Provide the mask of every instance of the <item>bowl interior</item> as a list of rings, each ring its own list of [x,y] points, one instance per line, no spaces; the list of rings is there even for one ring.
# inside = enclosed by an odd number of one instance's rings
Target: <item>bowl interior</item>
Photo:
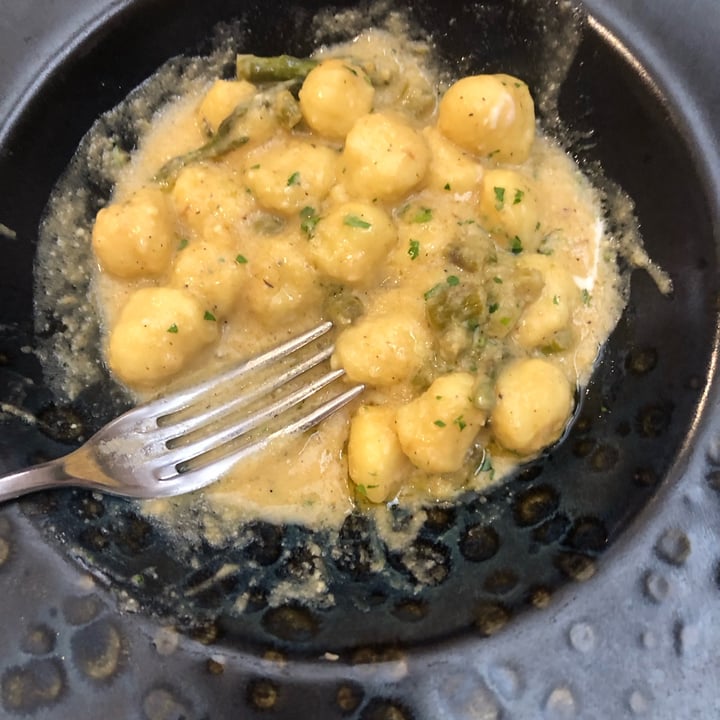
[[[492,634],[529,606],[543,607],[560,586],[591,577],[604,550],[623,533],[633,533],[632,521],[664,482],[672,482],[679,453],[692,439],[702,392],[708,382],[716,323],[717,266],[709,210],[693,158],[698,151],[651,80],[579,12],[550,2],[416,3],[399,0],[391,8],[407,13],[416,29],[431,33],[441,55],[464,73],[502,70],[525,78],[538,98],[542,121],[551,133],[563,126],[570,150],[589,170],[599,166],[609,193],[616,183],[633,199],[647,251],[674,279],[674,294],[664,297],[646,273],[634,272],[629,304],[603,355],[569,435],[549,455],[520,469],[511,480],[482,496],[469,496],[452,505],[431,508],[413,542],[402,551],[389,550],[363,515],[350,515],[338,536],[261,522],[247,523],[221,553],[208,545],[179,547],[129,503],[75,490],[38,494],[23,501],[23,508],[56,544],[137,601],[143,610],[170,619],[199,639],[309,653],[354,652],[369,645],[415,644],[468,632]],[[214,0],[201,3],[137,0],[107,18],[91,35],[62,58],[45,82],[28,95],[14,125],[6,130],[0,150],[0,220],[18,236],[3,243],[6,258],[0,267],[0,400],[35,415],[34,425],[7,414],[0,416],[0,468],[9,470],[65,453],[128,402],[107,376],[68,405],[52,394],[34,350],[64,328],[51,312],[47,331],[37,333],[33,305],[33,267],[39,224],[51,192],[92,123],[172,56],[207,52],[229,34],[237,39],[238,50],[262,54],[307,54],[316,44],[319,14],[340,13],[355,3],[277,1],[271,14],[265,4],[250,0],[240,5]],[[111,189],[81,157],[73,171],[87,178],[96,196],[88,201],[88,219],[96,201]],[[120,114],[108,128],[130,146],[137,130]],[[364,17],[369,24],[384,20],[388,4],[369,7]],[[291,601],[277,601],[280,586],[296,588]],[[311,597],[319,587],[333,600],[319,604]],[[400,530],[410,519],[400,510],[392,519]]]

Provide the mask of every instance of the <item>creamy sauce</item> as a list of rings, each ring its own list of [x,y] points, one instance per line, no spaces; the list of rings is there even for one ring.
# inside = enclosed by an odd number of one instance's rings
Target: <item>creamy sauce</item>
[[[143,503],[144,511],[182,532],[196,526],[199,513],[207,540],[219,542],[239,520],[260,517],[274,522],[337,527],[355,506],[368,507],[368,487],[348,475],[348,433],[360,405],[399,407],[420,396],[437,377],[457,372],[494,379],[510,361],[537,357],[559,369],[571,389],[586,385],[601,347],[616,324],[625,302],[626,285],[615,264],[620,240],[606,234],[600,195],[558,145],[541,135],[535,136],[526,159],[519,163],[502,162],[461,149],[437,134],[438,101],[452,82],[434,67],[430,47],[384,31],[366,31],[349,43],[320,50],[317,59],[352,58],[353,66],[368,74],[375,87],[373,112],[391,109],[414,132],[431,156],[425,178],[407,190],[375,203],[387,212],[397,236],[381,263],[359,281],[342,282],[318,270],[319,259],[306,249],[315,237],[299,228],[298,212],[310,206],[315,219],[356,198],[344,177],[343,140],[315,135],[302,123],[284,131],[263,117],[247,120],[250,140],[237,149],[191,167],[207,168],[221,177],[217,195],[227,193],[228,182],[236,184],[227,206],[211,197],[190,206],[208,190],[191,184],[183,196],[182,174],[169,193],[177,215],[171,222],[174,247],[165,269],[148,276],[124,278],[100,269],[93,277],[91,299],[101,310],[106,349],[129,301],[139,289],[170,286],[184,251],[201,243],[224,248],[221,263],[237,261],[241,286],[236,299],[206,309],[220,330],[182,366],[182,370],[161,381],[129,383],[139,400],[216,372],[238,358],[250,356],[327,317],[328,288],[342,284],[363,307],[362,317],[385,317],[402,308],[403,322],[424,323],[434,288],[474,281],[472,270],[452,259],[452,244],[477,237],[492,240],[492,251],[508,274],[521,256],[549,258],[570,277],[577,294],[566,326],[551,347],[518,342],[516,330],[544,286],[533,269],[533,295],[508,322],[509,333],[497,327],[486,354],[470,352],[450,326],[436,333],[435,341],[460,347],[454,360],[435,350],[422,357],[418,370],[393,383],[370,384],[362,399],[308,435],[278,442],[262,454],[244,462],[200,495]],[[148,125],[137,151],[118,168],[112,204],[131,203],[165,163],[206,143],[211,109],[202,106],[215,85],[199,72],[185,83],[183,95],[163,108]],[[528,454],[503,447],[493,435],[492,402],[482,413],[475,441],[457,471],[437,471],[405,461],[402,482],[381,501],[417,507],[430,502],[451,500],[465,489],[481,490],[505,476]],[[273,150],[290,148],[297,142],[316,144],[338,157],[329,189],[288,213],[252,179]],[[537,248],[511,246],[516,239],[482,226],[480,190],[485,175],[496,170],[521,171],[538,199]],[[279,264],[299,263],[300,280],[278,315],[257,300]],[[446,182],[434,157],[453,151],[466,172]],[[490,110],[489,124],[494,129],[517,110],[507,99]],[[483,278],[483,292],[505,279],[484,265],[476,274]],[[633,246],[638,266],[652,267],[639,244]],[[255,261],[269,246],[277,250],[266,257],[264,270],[257,271]],[[503,321],[501,308],[494,309],[487,322]],[[278,281],[293,284],[298,276],[285,276],[281,268]],[[514,204],[526,202],[525,191],[515,191]],[[349,215],[352,225],[371,225],[363,218]],[[484,298],[487,308],[497,304],[491,294]],[[77,235],[86,248],[89,240],[81,229]],[[337,350],[337,365],[349,358]],[[467,173],[477,175],[467,188]],[[285,173],[288,188],[295,173]],[[83,345],[73,340],[72,353]]]

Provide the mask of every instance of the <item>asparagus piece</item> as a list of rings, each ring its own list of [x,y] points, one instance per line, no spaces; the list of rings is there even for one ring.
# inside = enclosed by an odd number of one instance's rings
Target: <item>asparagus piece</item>
[[[181,170],[190,164],[219,157],[247,143],[249,139],[247,136],[237,136],[233,133],[237,121],[246,115],[251,106],[253,101],[251,100],[237,106],[230,115],[223,120],[214,136],[207,142],[201,146],[184,154],[175,157],[166,162],[155,175],[153,180],[164,187],[171,187]]]
[[[287,88],[290,83],[280,83],[267,91],[259,94],[240,104],[224,119],[211,139],[203,145],[189,152],[170,159],[156,174],[153,179],[163,187],[171,187],[180,171],[188,165],[205,160],[215,159],[249,142],[249,137],[237,134],[237,123],[255,107],[265,106],[271,109],[281,126],[290,129],[300,121],[301,115],[297,102]]]
[[[279,85],[237,106],[229,116],[225,118],[212,138],[203,145],[189,152],[171,159],[161,167],[154,177],[154,181],[165,187],[171,187],[179,172],[188,165],[199,161],[215,159],[249,142],[249,137],[235,135],[236,123],[245,116],[255,103],[272,101],[279,122],[286,127],[292,127],[301,119],[296,100],[289,91],[298,81],[303,79],[318,62],[314,60],[297,58],[287,55],[265,58],[252,55],[237,55],[237,78],[255,82],[275,82]]]
[[[236,70],[237,78],[253,82],[271,82],[304,79],[311,70],[319,63],[315,60],[295,57],[288,55],[282,55],[271,57],[262,57],[249,54],[238,54],[236,60]]]

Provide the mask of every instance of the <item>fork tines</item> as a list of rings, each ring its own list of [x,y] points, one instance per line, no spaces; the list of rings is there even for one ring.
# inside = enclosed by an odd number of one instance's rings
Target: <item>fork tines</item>
[[[345,373],[342,369],[330,370],[324,365],[334,350],[328,336],[333,323],[324,323],[207,381],[154,402],[157,421],[156,435],[166,446],[162,466],[154,471],[158,479],[170,479],[182,474],[199,473],[206,479],[209,472],[217,479],[243,458],[265,447],[276,439],[313,428],[359,395],[365,387],[339,382]]]

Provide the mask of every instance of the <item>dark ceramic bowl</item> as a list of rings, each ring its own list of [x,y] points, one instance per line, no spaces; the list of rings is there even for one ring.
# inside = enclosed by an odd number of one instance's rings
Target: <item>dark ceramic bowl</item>
[[[643,709],[653,692],[629,685],[622,701],[579,705],[587,681],[578,662],[537,691],[518,669],[525,657],[555,669],[542,650],[553,643],[561,607],[581,603],[562,655],[575,653],[585,661],[598,645],[598,627],[614,638],[621,625],[600,598],[621,604],[628,591],[611,568],[628,565],[631,548],[646,546],[648,529],[671,513],[674,493],[688,482],[688,470],[704,463],[715,385],[718,275],[717,140],[709,131],[708,114],[718,110],[719,82],[708,76],[712,25],[720,28],[720,9],[710,0],[698,3],[676,28],[656,8],[623,16],[621,3],[596,1],[581,9],[564,2],[489,0],[475,4],[397,0],[392,4],[435,40],[442,56],[462,72],[503,70],[525,78],[537,97],[545,129],[572,139],[568,148],[608,191],[621,186],[633,199],[647,251],[673,277],[674,293],[666,298],[644,272],[634,273],[629,304],[602,357],[574,425],[562,444],[483,496],[469,496],[452,505],[432,508],[409,549],[390,551],[361,514],[350,516],[338,536],[257,522],[243,526],[221,552],[207,545],[178,546],[127,502],[71,489],[36,495],[6,509],[0,542],[7,544],[13,583],[22,583],[22,570],[38,552],[37,568],[57,565],[47,579],[31,572],[33,586],[68,595],[70,606],[19,590],[8,598],[7,614],[37,617],[20,628],[0,686],[5,711],[68,718],[80,697],[117,698],[119,717],[233,717],[236,693],[248,714],[267,710],[283,717],[435,718],[534,717],[617,717]],[[68,405],[52,394],[35,351],[64,329],[51,307],[38,324],[33,308],[33,270],[39,225],[50,195],[91,125],[170,58],[210,52],[223,25],[241,38],[239,50],[261,54],[306,54],[315,46],[316,15],[329,9],[324,2],[259,2],[140,0],[99,5],[86,0],[11,2],[0,10],[0,83],[8,87],[0,111],[0,223],[13,231],[0,238],[0,470],[11,470],[66,452],[127,404],[123,394],[106,376]],[[87,159],[82,148],[71,174],[91,186],[86,222],[112,189]],[[684,566],[693,544],[671,521],[657,553],[672,567]],[[275,602],[279,587],[305,587],[320,580],[325,588],[322,600]],[[106,121],[105,130],[130,150],[138,130],[122,111]],[[207,674],[190,682],[156,672],[169,656],[182,673],[201,658]],[[646,597],[666,599],[670,585],[666,577],[640,573]],[[674,655],[682,657],[687,629],[679,614],[671,631]],[[76,567],[86,568],[94,579],[81,592]],[[176,647],[160,627],[172,626],[185,636]],[[66,643],[72,669],[65,666],[53,636]],[[381,19],[390,5],[367,10],[368,24]],[[154,642],[155,654],[137,648],[146,635]],[[667,32],[665,56],[653,31]],[[692,55],[681,54],[689,36],[697,43]],[[623,663],[606,647],[615,672]],[[401,527],[410,520],[399,511],[393,521]],[[207,678],[222,673],[213,691]],[[684,81],[705,74],[705,84]]]

